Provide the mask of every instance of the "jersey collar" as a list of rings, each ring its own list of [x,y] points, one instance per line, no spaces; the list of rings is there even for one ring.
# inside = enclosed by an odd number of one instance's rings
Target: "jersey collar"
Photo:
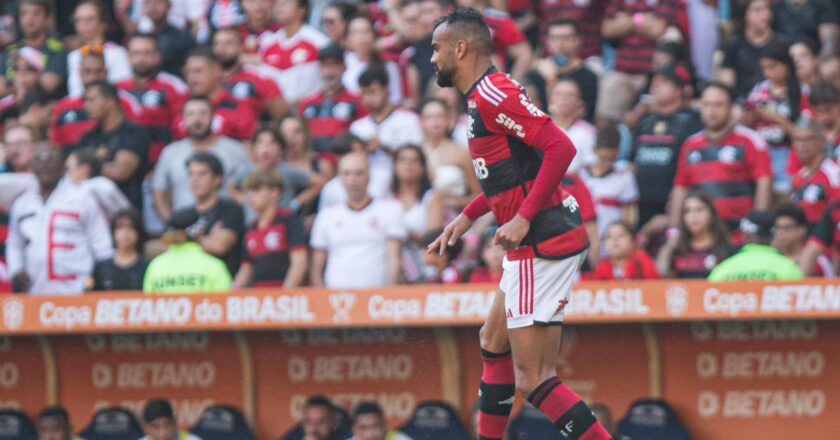
[[[481,81],[487,76],[498,71],[495,66],[491,65],[485,72],[470,88],[464,95],[464,96],[468,98],[473,92],[474,90]]]

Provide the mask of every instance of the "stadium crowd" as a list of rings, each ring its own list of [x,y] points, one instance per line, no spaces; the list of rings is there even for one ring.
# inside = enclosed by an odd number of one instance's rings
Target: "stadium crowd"
[[[573,140],[578,151],[563,184],[576,197],[591,244],[583,278],[597,280],[662,278],[795,279],[804,276],[835,276],[840,265],[840,10],[829,0],[745,0],[722,3],[700,0],[383,0],[378,2],[309,0],[13,0],[0,4],[0,113],[2,136],[0,159],[0,292],[77,295],[87,291],[142,290],[153,292],[224,291],[255,286],[365,288],[404,283],[499,282],[504,250],[494,243],[494,219],[486,217],[444,255],[425,253],[425,248],[477,193],[488,169],[472,159],[465,145],[473,129],[458,90],[437,87],[431,62],[434,21],[459,6],[481,9],[493,33],[496,65],[509,73]],[[748,270],[741,264],[719,264],[730,257],[761,263]]]

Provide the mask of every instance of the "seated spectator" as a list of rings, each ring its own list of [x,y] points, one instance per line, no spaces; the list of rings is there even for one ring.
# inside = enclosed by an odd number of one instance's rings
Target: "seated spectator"
[[[310,121],[300,116],[287,116],[281,120],[279,128],[283,143],[283,160],[289,167],[305,174],[314,186],[313,190],[316,195],[327,181],[335,176],[337,159],[334,154],[326,153],[319,154],[314,147],[311,133],[309,129]],[[306,204],[311,200],[307,199]]]
[[[797,262],[801,261],[806,244],[809,226],[804,210],[794,205],[787,204],[778,208],[775,212],[773,247],[783,255]],[[831,261],[824,253],[817,256],[814,272],[810,275],[826,278],[837,277]]]
[[[202,239],[202,232],[194,226],[199,220],[198,214],[193,210],[183,210],[173,214],[169,221],[167,230],[162,237],[163,242],[169,246],[167,250],[150,261],[144,274],[143,291],[147,293],[162,294],[207,293],[225,293],[231,290],[232,284],[231,276],[225,262],[207,252],[198,241]]]
[[[616,169],[615,164],[618,159],[618,151],[620,140],[620,134],[614,125],[604,125],[598,129],[597,140],[594,153],[597,159],[595,163],[583,168],[580,172],[580,176],[592,196],[596,211],[599,235],[603,235],[608,225],[622,219],[629,224],[635,224],[637,216],[637,205],[639,198],[639,191],[634,174],[626,169]]]
[[[757,280],[772,281],[795,281],[803,278],[803,273],[797,263],[770,246],[773,236],[775,217],[772,213],[754,211],[740,221],[740,227],[744,237],[744,245],[739,252],[723,261],[710,273],[708,280],[712,282]]]
[[[659,279],[655,262],[643,251],[635,248],[635,233],[630,225],[620,221],[608,226],[603,237],[604,244],[606,251],[606,258],[598,263],[590,279],[603,281],[614,280],[649,279]]]
[[[771,0],[747,0],[743,14],[743,31],[729,39],[724,48],[724,56],[719,75],[720,81],[733,88],[735,95],[739,100],[747,97],[756,84],[764,79],[759,61],[762,52],[767,45],[776,44],[784,41],[783,37],[775,33],[772,27],[773,21],[773,13],[771,9]]]
[[[63,407],[57,406],[54,406],[43,409],[39,414],[37,424],[38,436],[39,440],[81,440],[80,438],[73,435],[73,431],[69,415]]]
[[[139,291],[143,289],[143,281],[148,262],[143,256],[144,232],[141,218],[135,210],[128,209],[117,213],[111,218],[111,232],[115,248],[113,258],[99,261],[95,264],[92,277],[92,291],[115,291],[126,290]]]
[[[802,116],[797,122],[793,132],[793,146],[802,166],[792,177],[792,186],[791,201],[804,210],[809,224],[813,225],[819,222],[823,214],[832,200],[840,199],[840,166],[833,160],[825,156],[824,142],[825,138],[820,123],[806,116]]]
[[[281,26],[274,20],[273,11],[274,2],[263,0],[243,0],[241,5],[245,16],[245,21],[236,28],[244,45],[243,47],[244,53],[250,56],[256,54],[259,48],[260,40],[264,33],[272,33],[280,30]],[[259,62],[258,56],[255,61]]]
[[[245,180],[244,187],[249,207],[255,212],[257,217],[245,233],[245,254],[234,284],[236,288],[251,287],[281,287],[292,288],[301,286],[306,276],[308,259],[306,233],[302,220],[292,212],[278,206],[283,189],[283,180],[275,171],[258,171]]]
[[[399,68],[393,61],[385,61],[375,47],[376,35],[373,21],[369,16],[358,15],[349,20],[347,26],[346,47],[344,58],[346,69],[342,77],[342,82],[345,88],[352,93],[357,94],[361,92],[360,76],[371,67],[383,68],[387,73],[388,77],[388,99],[391,104],[399,105],[403,98],[402,79]]]
[[[814,117],[821,125],[828,156],[836,160],[840,160],[840,94],[827,82],[823,80],[819,82],[811,88],[811,93],[809,97],[814,115]]]
[[[320,396],[315,396],[307,399],[303,409],[303,413],[301,423],[305,440],[341,440],[347,437],[341,433],[339,415],[335,407],[326,397]]]
[[[375,401],[366,401],[358,403],[353,411],[352,416],[352,427],[353,437],[347,440],[412,440],[398,431],[389,431],[382,408]]]
[[[148,21],[143,21],[136,31],[156,36],[157,42],[163,56],[162,63],[162,70],[173,75],[180,75],[182,71],[187,54],[196,45],[190,34],[169,22],[170,14],[172,10],[172,0],[143,0],[143,12]]]
[[[171,403],[165,400],[153,400],[146,403],[143,410],[143,428],[146,436],[138,440],[200,440],[199,438],[187,432],[179,432],[174,412]]]
[[[463,243],[460,238],[453,244],[448,244],[444,253],[434,252],[425,252],[422,254],[424,266],[423,267],[423,282],[431,284],[455,284],[465,282],[463,270],[455,264],[455,259],[459,256],[463,248]],[[438,229],[430,232],[425,235],[422,243],[424,248],[428,248],[443,233],[443,229]]]
[[[774,19],[774,28],[789,41],[797,41],[804,38],[820,42],[821,50],[828,52],[837,50],[838,37],[840,37],[840,31],[837,26],[840,21],[840,12],[836,3],[824,0],[798,0],[792,3],[782,2],[773,2],[772,7]]]
[[[24,0],[17,3],[17,20],[22,38],[17,41],[6,46],[4,54],[0,54],[0,76],[4,76],[10,81],[14,81],[15,73],[13,69],[12,60],[14,53],[24,48],[30,48],[40,53],[43,58],[44,69],[38,77],[38,83],[49,95],[53,95],[60,90],[67,75],[67,55],[62,41],[50,35],[52,21],[54,17],[52,3],[47,0]]]
[[[319,212],[312,229],[311,245],[313,252],[311,282],[315,287],[342,288],[358,288],[381,287],[398,283],[400,276],[401,248],[406,235],[402,220],[401,206],[395,201],[372,198],[368,193],[369,170],[366,155],[356,152],[344,156],[339,163],[339,176],[347,194],[347,202],[333,205]]]
[[[840,223],[840,201],[836,201],[831,203],[825,211],[819,223],[814,226],[811,236],[805,248],[802,252],[799,263],[806,275],[814,275],[818,272],[816,267],[819,261],[819,256],[823,254],[829,255],[833,263],[835,273],[840,273],[840,228],[835,227]]]
[[[560,78],[550,89],[548,99],[548,108],[552,119],[567,135],[578,151],[568,169],[567,173],[578,173],[581,168],[591,165],[597,160],[594,151],[596,140],[596,128],[584,119],[585,111],[584,104],[581,98],[581,89],[577,82],[570,78]]]
[[[498,284],[501,280],[503,269],[503,263],[506,251],[502,246],[495,243],[495,228],[487,231],[482,237],[481,262],[481,266],[475,268],[471,273],[469,279],[469,283],[489,283]]]
[[[660,248],[657,258],[657,267],[662,278],[687,278],[706,279],[716,265],[731,254],[728,229],[715,209],[712,200],[704,194],[699,192],[689,194],[684,200],[678,227],[669,231],[669,238],[665,245]]]
[[[488,0],[456,0],[457,6],[464,8],[473,8],[481,11],[493,37],[493,64],[502,67],[510,66],[509,72],[513,78],[524,79],[533,62],[533,51],[526,37],[517,26],[515,21],[505,12],[492,8]]]
[[[119,45],[106,39],[106,33],[108,25],[105,6],[97,0],[83,0],[77,4],[72,20],[78,37],[82,47],[74,50],[67,55],[67,68],[68,72],[67,85],[69,95],[73,97],[83,96],[84,88],[80,73],[80,65],[85,51],[95,50],[103,52],[108,76],[108,81],[114,84],[131,77],[130,63],[126,49]]]
[[[389,99],[389,78],[387,73],[382,67],[373,66],[360,76],[359,83],[362,93],[362,100],[365,107],[370,114],[352,123],[350,127],[350,133],[364,141],[369,145],[369,151],[374,152],[380,149],[387,151],[392,151],[406,145],[423,145],[423,136],[419,118],[414,112],[396,107]]]
[[[811,41],[805,40],[801,40],[794,43],[789,46],[789,53],[794,65],[797,78],[799,82],[803,87],[803,90],[813,87],[820,79],[818,71],[818,67],[819,63],[816,48]]]
[[[0,147],[0,173],[10,172],[19,173],[33,173],[33,157],[36,147],[37,135],[36,131],[27,125],[15,124],[7,125],[3,133],[3,141]]]
[[[229,182],[242,181],[251,171],[250,160],[244,147],[238,142],[230,138],[216,134],[212,130],[214,118],[214,110],[211,102],[205,98],[190,98],[185,104],[182,111],[187,137],[171,144],[165,148],[155,169],[152,184],[155,209],[163,221],[168,221],[173,210],[183,209],[193,204],[195,199],[189,188],[188,172],[184,164],[195,152],[209,152],[216,156],[222,163],[225,173],[225,181]],[[227,193],[225,188],[222,193]]]
[[[324,10],[321,21],[321,28],[333,45],[344,48],[347,35],[347,26],[350,19],[358,14],[358,6],[354,3],[338,1],[328,3]]]
[[[357,94],[349,91],[343,86],[342,77],[346,70],[343,49],[336,45],[331,45],[322,49],[319,53],[319,61],[320,87],[316,93],[303,99],[298,106],[298,113],[307,119],[315,150],[321,153],[332,153],[332,140],[347,133],[353,121],[368,114],[362,105],[361,97]]]
[[[64,162],[60,152],[42,144],[34,155],[33,170],[38,182],[37,189],[28,191],[16,199],[10,211],[10,225],[6,251],[9,271],[12,275],[13,286],[16,292],[28,292],[32,294],[69,295],[82,293],[96,261],[107,259],[113,255],[113,243],[110,236],[107,220],[89,192],[61,180],[64,174]],[[62,241],[56,244],[51,237],[59,233]]]

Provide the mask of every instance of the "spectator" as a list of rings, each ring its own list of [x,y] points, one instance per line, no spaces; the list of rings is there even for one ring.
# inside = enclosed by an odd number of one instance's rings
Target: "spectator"
[[[188,173],[190,190],[195,198],[195,204],[183,210],[196,213],[198,219],[190,228],[190,235],[198,237],[197,241],[207,253],[224,260],[230,274],[236,274],[242,261],[243,250],[242,245],[245,229],[243,209],[238,204],[221,196],[221,191],[224,181],[224,169],[222,163],[212,152],[196,152],[187,162],[186,166]]]
[[[596,142],[596,128],[584,119],[585,105],[581,98],[581,89],[577,82],[569,77],[557,81],[549,91],[549,112],[555,124],[562,128],[577,149],[577,153],[569,166],[568,173],[577,173],[582,168],[593,164],[597,160],[594,150]]]
[[[106,31],[108,26],[105,7],[97,0],[83,0],[77,4],[73,17],[73,23],[82,47],[74,50],[67,56],[68,74],[67,85],[70,97],[82,96],[85,89],[80,74],[81,61],[85,51],[102,51],[108,74],[108,81],[115,84],[131,77],[130,64],[126,49],[118,44],[106,40]]]
[[[455,4],[454,0],[423,0],[419,2],[420,15],[418,23],[419,30],[415,40],[409,41],[409,45],[400,56],[400,64],[405,70],[405,75],[407,86],[407,99],[419,102],[418,98],[426,95],[430,84],[434,84],[435,70],[430,61],[433,51],[432,46],[432,35],[436,21],[454,10]]]
[[[283,98],[281,91],[275,82],[262,76],[249,66],[243,66],[242,62],[244,47],[242,37],[236,29],[221,29],[216,31],[213,37],[213,52],[222,68],[225,89],[243,106],[250,108],[251,114],[258,118],[265,116],[275,119],[279,119],[289,112],[289,107]]]
[[[482,235],[481,265],[472,271],[469,278],[469,283],[489,283],[498,284],[501,280],[503,269],[503,263],[506,251],[502,246],[495,243],[495,228],[491,228]]]
[[[344,47],[347,35],[347,28],[349,20],[358,14],[358,6],[354,3],[342,1],[335,1],[329,3],[324,10],[321,22],[321,27],[334,46],[340,47]]]
[[[789,41],[797,41],[804,38],[819,42],[823,51],[830,52],[837,49],[837,40],[840,35],[838,28],[840,21],[840,12],[836,3],[825,0],[790,0],[782,2],[773,2],[772,7],[774,19],[774,28]]]
[[[29,126],[18,124],[11,124],[6,126],[3,136],[2,148],[0,150],[0,172],[33,173],[33,157],[36,147],[37,133]]]
[[[207,98],[190,98],[183,107],[182,116],[187,134],[186,138],[172,143],[165,148],[155,169],[152,186],[155,208],[161,219],[166,221],[170,218],[172,211],[182,209],[193,204],[195,200],[189,188],[187,171],[183,164],[196,152],[211,152],[222,162],[225,173],[225,182],[242,181],[250,172],[248,165],[250,161],[243,146],[235,140],[213,133],[212,128],[214,113],[212,104]]]
[[[744,114],[742,118],[747,125],[753,128],[769,144],[774,181],[773,186],[776,193],[784,194],[790,191],[790,165],[799,163],[791,154],[790,141],[794,123],[802,112],[809,108],[807,97],[799,83],[795,73],[795,69],[786,44],[778,42],[769,44],[763,49],[760,60],[762,72],[766,79],[757,84],[746,100]]]
[[[382,408],[376,402],[370,401],[359,402],[355,408],[352,415],[352,428],[353,436],[350,440],[411,440],[409,437],[397,431],[389,431]]]
[[[817,55],[817,50],[810,41],[805,40],[801,40],[790,45],[789,49],[789,53],[794,65],[797,78],[803,89],[812,87],[820,80],[818,70],[819,63]]]
[[[384,69],[387,73],[389,80],[385,83],[388,87],[388,101],[394,105],[399,105],[403,99],[402,87],[403,83],[399,68],[393,61],[384,61],[375,46],[376,35],[373,22],[371,18],[363,15],[359,15],[350,19],[347,25],[346,50],[344,57],[346,66],[342,79],[343,86],[352,93],[360,93],[361,89],[360,78],[363,73],[371,68],[377,68]]]
[[[581,51],[581,38],[579,26],[593,27],[591,23],[577,22],[567,19],[562,19],[548,23],[546,28],[545,43],[546,57],[535,62],[535,72],[529,75],[529,79],[538,80],[546,84],[545,91],[553,90],[555,82],[562,78],[568,78],[577,83],[582,104],[581,113],[575,116],[584,119],[590,122],[594,121],[598,87],[598,77],[585,65]],[[593,7],[594,2],[589,2],[583,7],[569,5],[566,1],[548,3],[561,3],[560,7],[582,12],[586,14],[598,14],[594,11],[588,13]],[[587,52],[590,56],[600,53],[600,46],[596,52]],[[600,42],[600,33],[596,39]],[[543,102],[549,101],[544,98]]]
[[[524,34],[520,31],[515,22],[507,13],[488,7],[489,0],[457,0],[458,7],[473,8],[481,11],[493,37],[493,64],[500,67],[509,72],[515,78],[524,79],[533,62],[533,51]],[[510,70],[506,69],[510,65]]]
[[[618,121],[626,110],[630,109],[636,96],[642,89],[646,81],[646,74],[651,70],[653,54],[657,43],[660,39],[673,40],[681,38],[685,32],[680,25],[683,11],[678,0],[663,0],[656,2],[619,1],[609,3],[605,12],[605,18],[601,27],[602,35],[605,39],[616,40],[618,48],[616,53],[615,70],[605,74],[601,81],[598,95],[597,114],[600,119]]]
[[[172,406],[168,401],[160,399],[148,401],[143,410],[143,426],[146,436],[138,440],[201,440],[197,437],[187,432],[179,432],[176,419]],[[146,3],[157,0],[144,0]]]
[[[343,49],[335,44],[322,48],[319,54],[320,89],[314,94],[302,100],[298,107],[298,113],[308,121],[309,129],[313,139],[315,150],[322,154],[331,152],[333,139],[348,133],[351,123],[368,113],[362,105],[360,96],[347,90],[343,85],[342,78],[346,70]]]
[[[302,285],[307,272],[308,254],[305,229],[301,220],[291,211],[279,208],[278,203],[283,190],[283,179],[274,171],[258,171],[250,176],[245,182],[244,187],[246,191],[249,207],[258,215],[245,234],[245,258],[235,278],[235,287],[277,287],[294,288]]]
[[[815,118],[820,124],[823,133],[825,145],[830,156],[833,155],[834,160],[840,160],[840,95],[827,81],[820,81],[811,89],[810,100]]]
[[[39,440],[79,440],[79,437],[74,436],[69,416],[67,412],[63,407],[57,406],[51,406],[41,411],[38,417],[37,428]]]
[[[282,26],[274,20],[272,10],[275,2],[272,0],[241,0],[241,4],[245,17],[245,21],[237,27],[243,46],[244,54],[251,55],[256,54],[259,48],[260,40],[264,34],[278,32]],[[256,62],[260,61],[257,57]]]
[[[824,149],[824,137],[821,125],[814,120],[806,116],[801,116],[793,130],[793,142],[795,151],[802,166],[792,177],[792,184],[791,201],[804,210],[807,217],[808,224],[813,225],[819,222],[831,201],[840,198],[840,165],[825,156]]]
[[[699,113],[688,106],[684,94],[689,78],[687,70],[681,67],[666,67],[654,73],[651,84],[651,108],[642,119],[636,130],[629,159],[633,162],[637,181],[639,185],[639,225],[644,225],[655,216],[664,212],[672,189],[682,146],[689,137],[703,128]]]
[[[80,148],[94,147],[98,158],[103,161],[102,175],[114,181],[137,209],[142,211],[142,184],[145,173],[150,140],[147,130],[129,121],[121,107],[118,92],[112,85],[106,82],[99,82],[90,85],[85,92],[85,109],[90,117],[97,125],[94,129],[83,136],[77,145],[65,151],[68,153]]]
[[[840,228],[836,228],[840,221],[840,201],[833,201],[825,211],[819,223],[813,229],[812,234],[805,248],[802,252],[799,263],[806,275],[814,275],[818,272],[816,268],[819,261],[819,256],[823,254],[830,255],[833,263],[835,273],[840,272]]]
[[[681,214],[677,228],[670,233],[667,243],[661,247],[657,257],[657,267],[661,276],[665,278],[696,279],[706,279],[716,265],[731,254],[731,249],[729,241],[729,233],[726,226],[714,207],[712,200],[706,194],[695,192],[690,194],[684,199],[681,209]]]
[[[803,273],[794,260],[786,257],[770,246],[773,236],[775,217],[772,213],[754,211],[740,221],[740,228],[744,236],[744,245],[739,252],[723,261],[712,271],[708,278],[710,282],[755,280],[776,281],[795,281],[803,278]]]
[[[53,95],[59,92],[67,75],[67,55],[62,42],[58,39],[50,36],[51,23],[53,18],[52,9],[52,2],[45,0],[23,0],[18,3],[18,23],[23,38],[5,47],[5,52],[0,57],[0,72],[10,81],[14,81],[15,73],[11,62],[15,53],[25,48],[30,48],[42,55],[44,69],[38,77],[38,83],[48,94]]]
[[[39,82],[39,78],[42,73],[44,68],[43,55],[36,50],[28,47],[24,47],[13,54],[11,58],[11,67],[12,71],[15,75],[15,79],[12,85],[11,93],[0,99],[0,127],[7,122],[18,118],[23,114],[22,105],[29,94],[40,90]],[[6,82],[5,77],[0,77],[0,81]]]
[[[94,267],[92,278],[94,291],[119,291],[123,290],[138,291],[142,290],[144,277],[148,262],[142,255],[142,248],[145,241],[143,225],[140,216],[135,210],[129,209],[118,212],[111,218],[111,232],[115,247],[114,258],[98,261]]]
[[[828,82],[835,91],[840,92],[840,54],[830,53],[820,55],[819,74],[823,80]]]
[[[560,42],[561,38],[557,38],[559,34],[555,33],[552,39],[552,29],[556,32],[555,25],[559,23],[569,23],[574,24],[577,42],[573,42],[572,39],[562,38],[563,42],[576,44],[580,48],[575,50],[575,55],[585,60],[593,57],[597,61],[601,54],[602,48],[602,42],[600,25],[602,21],[604,11],[607,2],[600,0],[589,0],[585,1],[575,0],[540,0],[535,3],[540,19],[540,42],[550,56],[558,55],[551,49],[552,45]],[[594,112],[594,103],[590,111]]]
[[[143,108],[134,116],[129,115],[129,119],[147,129],[151,139],[148,160],[151,165],[156,164],[164,147],[173,141],[171,130],[182,107],[188,90],[186,84],[177,76],[161,71],[162,55],[157,38],[149,34],[138,34],[131,37],[127,43],[133,78],[118,83],[117,88],[132,97]]]
[[[109,218],[118,212],[127,209],[132,205],[116,184],[111,180],[101,175],[102,162],[97,156],[95,148],[89,147],[77,150],[71,153],[65,161],[67,184],[79,186],[90,192],[90,196],[94,200],[101,211]]]
[[[672,226],[679,224],[680,208],[688,191],[695,190],[706,192],[713,199],[716,210],[734,234],[738,229],[739,221],[752,210],[765,210],[769,208],[772,189],[772,174],[766,142],[752,130],[733,123],[733,94],[727,86],[720,83],[709,83],[701,95],[701,116],[705,129],[687,139],[682,147],[670,200],[670,217]]]
[[[605,281],[614,280],[659,279],[655,262],[643,251],[636,248],[634,237],[635,233],[629,224],[619,221],[607,226],[603,239],[606,251],[606,259],[599,262],[590,279]]]
[[[186,32],[170,23],[168,19],[173,6],[171,0],[143,0],[143,10],[148,20],[139,30],[143,33],[155,36],[162,55],[161,70],[173,75],[180,75],[182,71],[186,57],[195,44],[191,36]]]
[[[389,98],[389,78],[387,72],[382,68],[374,65],[360,76],[359,81],[362,92],[362,100],[365,107],[370,114],[352,123],[350,127],[350,133],[359,138],[368,144],[370,152],[374,152],[382,148],[392,151],[409,144],[420,145],[424,142],[420,121],[417,115],[411,111],[399,108],[392,104]]]
[[[460,238],[453,244],[449,244],[443,254],[436,252],[425,252],[422,254],[423,262],[423,282],[431,284],[455,284],[465,282],[464,273],[454,262],[461,253],[463,248],[463,242]],[[433,230],[425,235],[422,242],[423,248],[427,249],[443,233],[443,229]]]
[[[795,205],[787,204],[778,208],[775,212],[773,247],[786,257],[794,261],[801,261],[808,234],[809,225],[804,211]],[[825,254],[821,254],[817,257],[813,275],[819,277],[830,278],[837,277],[831,261]]]
[[[283,159],[292,167],[304,172],[310,179],[319,181],[318,191],[325,182],[336,175],[335,166],[338,158],[332,153],[318,153],[315,149],[311,133],[309,129],[309,121],[301,116],[287,116],[281,120],[279,127],[284,146]]]
[[[719,75],[721,81],[734,89],[737,98],[741,99],[746,98],[755,85],[759,83],[763,78],[759,61],[763,50],[769,45],[784,42],[781,36],[775,34],[772,27],[773,17],[770,0],[749,0],[746,4],[743,20],[743,31],[729,39],[724,48],[724,58]]]
[[[618,159],[618,149],[620,141],[620,134],[615,125],[606,125],[599,128],[595,148],[596,162],[580,171],[580,176],[592,196],[596,211],[598,227],[598,234],[603,235],[606,231],[606,227],[614,222],[622,220],[631,225],[635,224],[637,217],[637,208],[639,193],[635,176],[628,169],[618,169],[614,166]]]
[[[311,278],[312,284],[317,287],[340,288],[358,288],[381,287],[399,282],[401,246],[407,235],[401,220],[403,211],[397,202],[373,198],[368,194],[369,170],[367,159],[364,154],[356,152],[344,156],[339,163],[339,176],[347,194],[347,202],[334,205],[319,212],[312,229],[311,246],[314,251]]]
[[[301,423],[305,440],[340,440],[345,438],[339,434],[339,417],[335,407],[326,397],[320,396],[316,396],[308,398],[304,406]]]
[[[263,62],[270,68],[271,76],[283,92],[286,100],[293,105],[297,104],[302,98],[316,91],[318,87],[318,51],[329,44],[329,39],[319,31],[305,23],[310,7],[308,0],[277,0],[275,7],[275,17],[282,28],[274,33],[264,33],[260,42],[259,53]]]
[[[107,220],[88,192],[62,182],[64,163],[60,152],[42,144],[34,155],[33,170],[38,181],[37,189],[28,191],[19,197],[12,206],[10,214],[10,231],[7,243],[8,268],[13,277],[13,285],[16,292],[28,292],[32,294],[71,295],[81,293],[96,261],[110,258],[113,253],[113,244],[109,234]],[[54,242],[52,238],[55,233],[60,233],[61,243]]]
[[[224,87],[222,66],[210,50],[200,48],[192,51],[186,61],[184,71],[190,95],[194,97],[205,97],[211,102],[215,112],[214,121],[212,128],[214,133],[219,134],[243,141],[251,138],[258,122],[258,115],[251,113],[252,108],[244,105],[233,97]],[[182,119],[177,118],[173,130],[173,137],[177,139],[183,138],[187,133],[187,126]]]

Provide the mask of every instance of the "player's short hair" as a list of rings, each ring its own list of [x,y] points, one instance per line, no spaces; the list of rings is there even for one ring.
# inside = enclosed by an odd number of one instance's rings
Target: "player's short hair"
[[[384,418],[384,413],[382,409],[379,404],[374,401],[363,401],[358,404],[354,409],[352,415],[352,422],[355,424],[359,417],[367,415],[374,415],[380,418]]]
[[[734,102],[736,97],[734,90],[728,85],[722,82],[718,81],[710,81],[705,84],[702,89],[701,95],[705,93],[708,89],[717,89],[723,91],[729,98],[730,102]]]
[[[243,188],[250,191],[254,191],[263,188],[277,189],[278,191],[282,191],[284,186],[284,182],[281,176],[275,171],[257,171],[249,176],[245,181],[243,185]]]
[[[86,87],[86,92],[96,90],[102,97],[115,102],[119,104],[119,96],[118,91],[115,86],[107,81],[96,81]]]
[[[471,45],[475,46],[480,52],[489,56],[492,50],[492,37],[488,26],[481,12],[472,8],[459,8],[449,14],[439,19],[435,24],[435,29],[441,25],[446,24],[448,29],[452,29],[455,33],[458,39],[469,41]]]
[[[76,157],[77,162],[81,165],[88,166],[91,178],[99,176],[101,173],[102,161],[97,156],[96,149],[93,147],[85,147],[70,153]]]
[[[359,78],[359,83],[360,87],[368,87],[376,83],[385,87],[389,86],[389,79],[388,74],[384,67],[380,65],[373,65],[363,72]]]
[[[196,152],[187,160],[186,165],[187,168],[193,164],[201,164],[207,166],[214,176],[224,176],[224,168],[222,162],[213,153],[207,152]]]
[[[807,218],[805,213],[803,209],[793,204],[788,203],[783,205],[775,210],[776,219],[783,217],[791,218],[798,226],[807,226],[808,224]]]
[[[580,35],[579,26],[576,21],[568,19],[559,19],[553,21],[549,23],[546,29],[550,29],[553,27],[557,27],[566,26],[571,27],[576,35]]]

